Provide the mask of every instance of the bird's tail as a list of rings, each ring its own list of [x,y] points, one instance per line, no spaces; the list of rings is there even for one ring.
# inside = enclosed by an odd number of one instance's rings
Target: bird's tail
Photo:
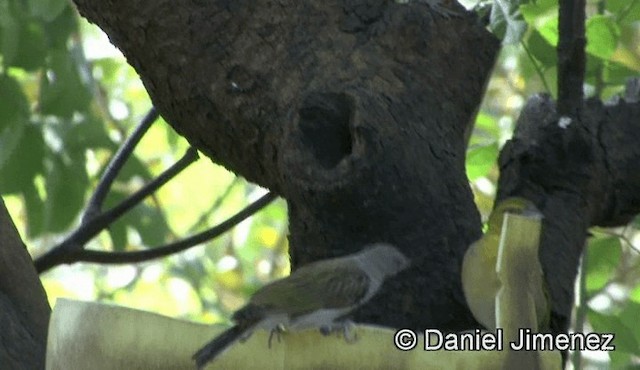
[[[213,339],[195,353],[192,357],[195,361],[198,369],[202,369],[209,362],[219,355],[232,344],[243,336],[247,329],[236,325],[235,325]]]

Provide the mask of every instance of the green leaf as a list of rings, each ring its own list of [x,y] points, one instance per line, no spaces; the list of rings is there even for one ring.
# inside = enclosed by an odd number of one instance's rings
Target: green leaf
[[[630,77],[637,77],[637,72],[630,69],[618,63],[614,62],[609,62],[604,64],[604,76],[607,83],[617,85],[624,85]]]
[[[490,28],[498,38],[502,39],[504,44],[514,44],[519,42],[522,38],[527,29],[527,25],[519,10],[521,1],[495,0],[491,10],[490,21]]]
[[[553,66],[557,65],[557,54],[555,48],[546,40],[545,40],[537,30],[533,30],[530,35],[527,41],[527,45],[531,53],[537,61],[541,63],[543,69]]]
[[[604,237],[595,237],[591,239],[587,248],[587,258],[586,285],[588,293],[593,293],[597,292],[604,287],[606,283],[610,280],[612,275],[615,271],[619,263],[621,254],[621,244],[619,238],[610,236]]]
[[[44,25],[50,49],[57,50],[55,49],[62,50],[66,49],[68,40],[72,33],[78,30],[78,21],[76,12],[70,7],[65,7],[61,13],[54,19]]]
[[[620,36],[620,30],[611,16],[596,15],[588,19],[586,23],[586,33],[587,43],[586,52],[605,60],[608,60],[617,48],[618,39]]]
[[[633,23],[640,20],[640,1],[636,0],[607,0],[605,3],[606,10],[614,14],[619,21],[621,18],[623,23]]]
[[[28,119],[29,115],[29,104],[27,98],[23,92],[21,87],[15,79],[5,74],[6,75],[0,75],[0,132],[7,127],[20,124],[24,124]]]
[[[63,11],[69,6],[68,2],[64,0],[28,0],[30,12],[33,17],[40,18],[46,21],[50,21],[57,17]]]
[[[555,48],[558,42],[558,17],[550,17],[540,24],[537,30],[544,39],[551,45]]]
[[[32,238],[42,235],[44,231],[44,213],[43,211],[45,207],[43,201],[40,197],[38,192],[34,184],[29,184],[23,188],[23,194],[25,202],[27,219],[26,229],[27,237]]]
[[[150,247],[154,247],[162,245],[169,235],[169,228],[162,213],[155,207],[143,203],[138,205],[122,218],[122,222],[130,227],[133,227],[139,234],[144,245]]]
[[[83,120],[70,126],[68,133],[65,136],[65,141],[71,150],[79,151],[83,151],[87,148],[95,149],[102,148],[117,150],[116,145],[110,140],[107,132],[106,132],[104,122],[96,118],[90,117]]]
[[[143,202],[137,205],[115,222],[109,228],[110,236],[112,240],[114,250],[120,251],[125,250],[129,243],[127,232],[127,227],[136,230],[141,238],[144,246],[152,247],[162,245],[169,235],[169,227],[163,215],[158,209]],[[115,206],[127,198],[131,194],[118,190],[113,189],[109,194],[105,203],[105,209],[109,209]]]
[[[469,149],[467,153],[466,164],[466,170],[469,180],[472,181],[480,177],[485,176],[496,163],[498,155],[498,147],[497,143],[484,146],[479,146]]]
[[[625,307],[619,316],[621,321],[625,326],[629,328],[633,335],[634,339],[629,343],[624,343],[625,349],[627,345],[631,347],[632,353],[636,355],[640,355],[640,346],[636,343],[640,343],[640,325],[637,325],[637,321],[640,316],[640,303],[629,301],[625,306]]]
[[[59,232],[67,230],[78,215],[84,204],[85,195],[89,183],[84,158],[70,158],[67,154],[51,152],[47,159],[45,186],[47,196],[45,202],[45,230],[52,232]]]
[[[630,323],[626,324],[616,315],[606,315],[590,309],[587,314],[588,320],[595,332],[602,333],[613,333],[615,337],[612,344],[615,345],[616,352],[621,351],[621,352],[632,353],[636,352],[639,347],[639,344],[634,334],[634,332],[629,325],[634,325]]]
[[[88,87],[80,76],[79,69],[77,65],[66,50],[55,50],[51,52],[49,66],[47,73],[42,75],[41,86],[40,104],[42,113],[66,117],[70,117],[74,112],[87,110],[92,97]]]
[[[108,229],[109,235],[112,243],[112,247],[114,251],[120,251],[125,250],[128,243],[126,224],[120,222],[116,222],[109,226]]]
[[[5,130],[13,135],[18,131],[20,133],[9,138],[2,137],[2,143],[12,143],[6,147],[13,147],[12,152],[6,157],[4,161],[0,161],[0,190],[4,193],[21,193],[25,188],[33,184],[33,180],[35,176],[43,171],[44,142],[40,128],[30,124],[22,124],[16,127],[17,131],[11,130]],[[4,156],[4,150],[5,144],[0,147],[0,152]]]
[[[20,29],[18,20],[14,18],[9,7],[8,2],[4,1],[0,3],[0,52],[3,57],[3,62],[6,66],[11,65],[18,52],[19,39]]]
[[[640,303],[640,283],[638,283],[632,290],[629,297],[630,299],[631,300],[635,302]]]
[[[28,71],[34,71],[40,68],[44,65],[45,59],[47,52],[47,47],[45,39],[45,34],[42,26],[40,23],[29,21],[21,24],[18,37],[19,43],[19,47],[17,52],[10,65],[22,68]]]
[[[481,112],[479,112],[476,118],[476,120],[470,140],[471,145],[476,144],[482,142],[486,143],[487,139],[493,141],[497,141],[500,137],[500,130],[496,118],[488,114]]]
[[[117,221],[108,226],[109,237],[110,235],[113,250],[118,251],[124,251],[128,245],[127,227],[126,223]],[[112,189],[107,196],[102,210],[107,210],[115,206],[126,198],[127,194],[120,190],[112,188]]]

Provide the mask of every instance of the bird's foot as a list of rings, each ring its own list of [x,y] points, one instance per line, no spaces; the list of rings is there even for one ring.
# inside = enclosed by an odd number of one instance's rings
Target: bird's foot
[[[277,338],[278,343],[282,342],[281,341],[281,334],[285,332],[287,330],[286,329],[283,324],[279,324],[272,329],[271,329],[268,341],[268,347],[270,350],[272,341],[274,335],[274,333]]]

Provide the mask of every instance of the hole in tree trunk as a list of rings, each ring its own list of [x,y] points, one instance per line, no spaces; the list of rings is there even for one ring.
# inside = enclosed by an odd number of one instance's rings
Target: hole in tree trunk
[[[353,98],[343,93],[313,93],[306,97],[299,112],[300,119],[299,127],[304,145],[308,147],[321,166],[326,169],[332,169],[344,158],[350,155],[352,151],[352,137],[350,126],[353,115],[354,105]]]

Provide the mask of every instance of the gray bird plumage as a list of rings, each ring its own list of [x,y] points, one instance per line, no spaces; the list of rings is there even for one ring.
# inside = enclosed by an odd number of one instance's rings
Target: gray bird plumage
[[[332,328],[338,320],[370,299],[378,290],[386,278],[399,272],[408,266],[409,260],[393,246],[381,242],[367,247],[357,253],[346,256],[314,262],[297,269],[288,277],[271,283],[263,287],[252,296],[246,306],[235,312],[232,318],[236,325],[216,337],[193,356],[199,369],[220,354],[234,342],[248,338],[254,330],[260,328],[273,332],[284,328],[289,331],[301,330],[308,328]]]

